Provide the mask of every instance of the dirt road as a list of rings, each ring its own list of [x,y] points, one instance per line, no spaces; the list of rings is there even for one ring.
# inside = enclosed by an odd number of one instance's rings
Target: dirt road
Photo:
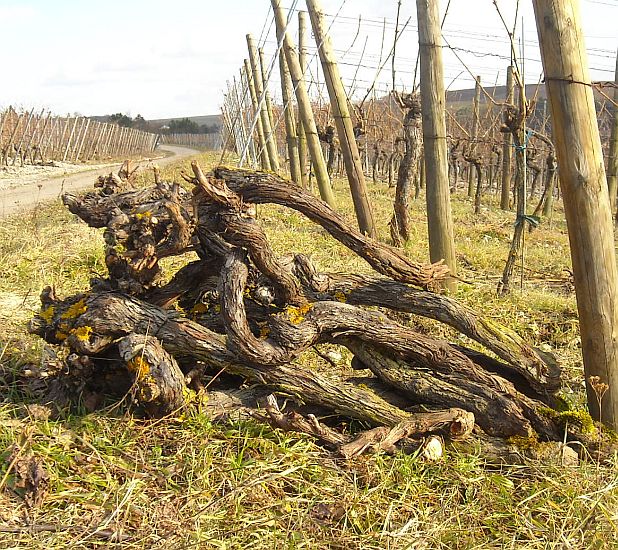
[[[51,178],[13,188],[0,191],[0,218],[7,216],[22,210],[31,209],[39,203],[59,197],[61,193],[68,191],[72,192],[93,186],[96,177],[111,172],[112,168],[106,168],[86,171],[68,176]],[[159,150],[168,151],[173,155],[153,161],[158,165],[162,166],[186,157],[194,155],[199,152],[190,148],[168,145],[162,145]],[[138,164],[146,166],[152,161],[143,161]]]

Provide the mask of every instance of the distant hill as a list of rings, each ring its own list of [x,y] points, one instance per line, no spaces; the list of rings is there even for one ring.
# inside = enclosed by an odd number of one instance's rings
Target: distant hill
[[[222,116],[218,114],[214,115],[206,115],[168,118],[162,119],[153,119],[144,121],[136,127],[153,132],[159,132],[162,126],[167,126],[173,120],[181,120],[186,118],[200,126],[207,126],[211,127],[216,126],[220,128],[222,127]],[[110,122],[110,115],[89,116],[89,119],[100,122]],[[121,121],[121,125],[129,125],[127,124],[123,124]],[[129,116],[129,124],[131,118]]]
[[[449,90],[447,93],[447,103],[451,104],[460,102],[467,103],[471,103],[473,100],[475,91],[473,87],[469,89],[461,90]],[[506,98],[506,85],[496,86],[488,85],[484,84],[483,86],[486,92],[497,101],[504,101]],[[538,100],[546,98],[546,93],[545,86],[542,82],[538,88],[538,95],[537,92],[537,84],[526,84],[526,97],[531,98],[537,95]],[[481,103],[484,103],[488,101],[487,97],[483,94],[481,94]]]
[[[204,125],[212,126],[215,125],[222,126],[222,117],[219,113],[215,115],[185,116],[162,119],[153,119],[148,121],[149,123],[154,124],[161,126],[167,125],[172,120],[179,120],[185,118],[187,118],[192,121],[201,126]]]

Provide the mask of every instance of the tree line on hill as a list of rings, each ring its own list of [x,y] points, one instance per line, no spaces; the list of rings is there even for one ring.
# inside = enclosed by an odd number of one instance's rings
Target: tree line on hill
[[[203,124],[201,125],[186,117],[181,119],[173,119],[163,125],[159,122],[147,121],[140,113],[134,117],[121,113],[115,113],[106,117],[107,121],[118,124],[119,126],[133,128],[155,133],[166,134],[211,134],[220,132],[220,126],[217,124]]]

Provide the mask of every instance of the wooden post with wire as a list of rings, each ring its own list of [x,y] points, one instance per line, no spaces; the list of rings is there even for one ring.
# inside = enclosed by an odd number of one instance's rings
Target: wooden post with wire
[[[569,237],[579,317],[582,350],[589,409],[593,417],[602,421],[614,430],[618,429],[618,273],[616,265],[613,226],[600,137],[582,29],[579,2],[571,0],[533,0],[541,54],[552,118],[552,124],[558,163],[559,176]]]
[[[421,95],[425,166],[426,170],[426,193],[430,257],[432,262],[443,260],[449,268],[452,275],[456,276],[456,263],[448,172],[448,164],[445,113],[445,95],[441,43],[441,33],[438,0],[416,0],[419,34],[420,72],[420,89]],[[453,293],[456,289],[455,278],[448,278],[444,286]]]
[[[282,95],[285,123],[287,148],[289,160],[291,180],[298,185],[302,186],[301,167],[300,168],[298,147],[297,128],[292,100],[293,94],[293,87],[284,52],[280,50],[279,55],[279,63],[280,67]]]
[[[311,104],[298,56],[290,35],[286,30],[286,20],[279,0],[271,0],[271,4],[274,11],[278,42],[283,38],[283,48],[295,91],[299,109],[299,114],[304,126],[308,146],[321,198],[333,208],[335,207],[335,200],[322,149],[319,139]]]
[[[305,126],[299,114],[297,127],[299,160],[301,172],[302,188],[309,188],[309,167],[308,163],[307,140],[305,133]],[[307,36],[308,34],[307,13],[303,11],[299,11],[298,15],[299,31],[299,61],[301,71],[304,77],[307,68]]]
[[[262,169],[267,171],[271,170],[270,160],[267,152],[263,126],[262,125],[262,120],[258,108],[258,100],[249,61],[245,58],[244,63],[244,67],[245,77],[248,85],[252,107],[252,115],[256,118],[255,125],[255,132],[257,136],[259,155]]]
[[[501,195],[501,200],[500,205],[501,209],[506,211],[510,209],[510,191],[512,175],[512,136],[510,132],[503,132],[503,139],[502,164]],[[509,66],[507,69],[506,96],[505,100],[507,104],[512,104],[514,100],[514,90],[513,67]]]
[[[330,37],[325,29],[323,10],[318,0],[307,0],[307,6],[322,66],[333,115],[339,139],[346,172],[353,201],[358,224],[361,232],[372,237],[376,236],[372,210],[370,204],[361,161],[348,105],[348,99],[342,82]]]
[[[475,83],[475,91],[473,103],[473,116],[471,130],[470,156],[474,156],[476,151],[477,145],[476,141],[478,137],[478,132],[480,120],[480,106],[481,84],[481,77],[477,75]],[[474,176],[474,171],[478,172],[480,169],[478,164],[474,164],[470,163],[468,173],[468,197],[473,197],[475,193]],[[476,175],[479,180],[481,175],[478,173]]]
[[[275,141],[275,147],[277,143],[275,133],[276,129],[276,124],[273,113],[272,103],[267,83],[268,81],[268,76],[267,72],[264,52],[262,48],[258,48],[258,55],[259,59],[260,73],[264,87],[265,101],[270,123],[273,133],[273,138]]]
[[[251,34],[247,34],[246,37],[249,54],[249,60],[253,76],[253,79],[262,125],[271,170],[275,172],[279,172],[279,166],[278,155],[275,138],[268,111],[265,93],[265,84],[262,79],[262,75],[257,51],[254,40]]]
[[[248,150],[247,155],[253,168],[255,168],[260,164],[260,160],[257,155],[256,140],[256,132],[251,132],[252,119],[250,103],[251,101],[248,83],[245,78],[243,67],[240,67],[238,85],[236,89],[236,102],[239,108],[242,118],[245,131],[248,141]],[[236,82],[236,77],[233,78]]]
[[[616,213],[616,203],[618,188],[618,106],[614,105],[610,140],[609,144],[608,157],[607,175],[611,212]],[[618,86],[618,52],[617,52],[614,82]],[[618,87],[616,87],[613,92],[614,103],[618,104]]]

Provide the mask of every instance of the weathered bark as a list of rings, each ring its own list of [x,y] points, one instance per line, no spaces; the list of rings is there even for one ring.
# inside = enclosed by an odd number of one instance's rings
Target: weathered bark
[[[278,263],[282,271],[292,273],[299,281],[302,293],[307,301],[314,302],[326,300],[344,302],[352,305],[378,307],[427,317],[446,324],[478,342],[507,363],[502,363],[483,358],[485,368],[511,381],[522,392],[543,400],[550,399],[552,394],[560,388],[560,369],[552,356],[529,345],[515,332],[495,321],[482,316],[449,297],[417,289],[385,278],[350,275],[319,273],[305,256],[299,255],[282,259]],[[183,307],[188,310],[191,304],[199,302],[199,297],[205,292],[216,288],[217,280],[206,266],[212,262],[196,262],[183,269],[165,288],[147,294],[149,303],[168,304],[176,297],[185,296]],[[262,285],[253,282],[253,294],[263,305],[261,313],[254,302],[248,302],[246,306],[252,308],[249,318],[265,321],[276,298]],[[199,320],[213,330],[222,331],[222,325],[212,322],[219,318],[218,314],[213,318]],[[201,287],[196,281],[205,281]],[[464,351],[466,355],[472,352]]]
[[[410,239],[410,218],[409,211],[412,192],[412,186],[418,175],[418,167],[422,146],[422,119],[420,97],[419,93],[407,94],[401,94],[394,92],[395,99],[405,114],[403,122],[405,153],[401,160],[398,172],[394,206],[394,214],[390,222],[390,229],[393,245],[400,247]]]
[[[443,279],[448,275],[448,268],[441,262],[428,265],[421,265],[411,261],[402,255],[395,249],[381,244],[353,229],[334,211],[326,204],[300,188],[291,188],[288,182],[272,174],[258,173],[227,167],[219,167],[214,170],[215,177],[224,180],[229,189],[240,196],[244,201],[259,204],[270,203],[283,205],[298,211],[314,222],[320,225],[337,240],[366,260],[376,271],[400,281],[423,287]]]
[[[238,357],[228,349],[225,337],[181,316],[176,311],[168,311],[122,294],[113,292],[74,297],[62,302],[55,299],[48,291],[42,295],[42,314],[31,320],[30,331],[55,344],[65,343],[78,353],[89,355],[99,354],[113,346],[116,340],[133,333],[155,335],[167,352],[176,357],[189,357],[203,362],[217,372],[221,370],[242,376],[258,384],[264,384],[307,403],[322,406],[346,416],[369,422],[373,425],[394,425],[407,417],[407,413],[391,405],[371,392],[339,380],[331,380],[295,364],[271,365],[267,367],[251,365]]]
[[[555,154],[556,153],[551,149],[546,159],[546,166],[545,173],[546,181],[543,195],[539,203],[542,208],[542,212],[543,216],[547,217],[551,215],[553,209],[554,195],[557,177],[557,166]],[[538,216],[540,211],[538,206],[534,214]]]
[[[450,368],[429,371],[413,359],[408,362],[393,359],[374,346],[369,346],[364,343],[348,341],[346,345],[360,362],[357,368],[368,367],[378,378],[401,391],[416,404],[425,403],[432,406],[464,408],[474,413],[476,421],[488,434],[503,437],[519,436],[530,437],[536,432],[545,439],[555,440],[560,437],[560,432],[551,420],[540,415],[537,411],[540,403],[520,394],[511,383],[496,376],[491,376],[470,361],[473,370],[467,372],[467,368]]]
[[[513,237],[502,277],[498,285],[497,292],[500,296],[509,294],[512,275],[523,245],[525,226],[529,219],[526,215],[526,201],[525,156],[526,138],[524,134],[525,121],[529,114],[529,105],[520,91],[519,107],[508,105],[504,111],[504,122],[501,131],[512,135],[517,167],[515,189],[516,194],[517,212]]]
[[[69,209],[92,227],[106,227],[104,238],[106,243],[105,260],[114,287],[137,296],[157,282],[161,272],[159,259],[180,254],[188,250],[191,243],[193,228],[189,207],[188,194],[178,186],[161,183],[158,187],[116,194],[110,187],[104,187],[98,191],[88,193],[82,198],[64,194],[63,200]]]
[[[445,113],[446,93],[444,87],[444,69],[442,59],[442,41],[438,0],[416,0],[419,34],[420,90],[423,105],[423,131],[424,157],[427,184],[426,189],[427,216],[430,258],[432,262],[444,261],[449,268],[452,277],[445,279],[441,286],[451,292],[456,292],[457,283],[455,278],[457,271],[447,163],[446,117]]]
[[[476,185],[476,189],[474,193],[474,210],[475,214],[480,215],[482,191],[482,175],[483,171],[482,158],[477,152],[475,147],[464,147],[462,154],[464,160],[469,163],[469,174],[472,174],[472,167],[474,166],[477,179]],[[469,185],[469,196],[472,196],[470,191],[473,179],[470,175],[468,179]]]
[[[171,413],[185,406],[185,381],[184,376],[173,356],[166,352],[159,341],[155,337],[135,334],[131,334],[118,341],[118,349],[121,357],[125,362],[133,380],[132,394],[137,401],[142,404],[150,416],[160,417]]]
[[[308,434],[313,436],[346,458],[351,458],[369,452],[383,451],[391,454],[395,452],[397,443],[411,437],[433,433],[439,433],[453,439],[457,439],[465,437],[471,433],[474,427],[474,417],[471,413],[458,409],[452,409],[427,413],[412,413],[408,419],[391,427],[379,427],[363,432],[356,436],[347,436],[340,433],[319,422],[315,416],[310,414],[305,417],[295,411],[282,413],[275,399],[272,395],[267,398],[264,408],[266,414],[254,414],[254,416],[272,425],[285,431],[294,431]]]
[[[458,439],[471,434],[474,427],[474,415],[467,411],[453,408],[443,411],[411,414],[410,418],[391,428],[385,427],[378,427],[362,433],[349,442],[341,446],[340,453],[347,458],[361,455],[369,449],[373,451],[378,450],[393,453],[396,449],[396,444],[405,439],[421,435],[436,433],[443,434],[451,439]]]
[[[503,436],[532,434],[531,424],[543,438],[554,439],[561,437],[549,419],[546,423],[535,411],[535,401],[517,392],[510,382],[488,373],[445,342],[437,342],[385,319],[377,312],[365,311],[346,304],[327,302],[319,302],[300,320],[302,312],[294,310],[270,320],[269,335],[263,340],[248,334],[240,297],[244,292],[242,281],[246,265],[238,253],[233,253],[228,260],[221,307],[228,333],[227,339],[194,322],[138,300],[116,293],[107,293],[59,302],[44,296],[43,312],[31,322],[31,330],[52,343],[66,342],[76,353],[91,355],[105,352],[119,338],[132,334],[154,334],[169,353],[177,357],[191,357],[219,370],[223,369],[296,396],[306,402],[323,406],[344,414],[380,425],[393,425],[406,417],[405,413],[369,392],[344,382],[334,383],[302,368],[288,365],[302,350],[319,341],[337,342],[346,345],[380,378],[417,400],[440,407],[457,407],[474,412],[478,422],[488,433]]]
[[[117,292],[127,273],[108,263],[111,279],[97,283],[89,293],[58,300],[50,289],[42,294],[42,310],[31,323],[31,330],[53,344],[64,344],[75,356],[100,365],[99,369],[119,368],[125,361],[138,399],[149,414],[160,416],[183,406],[187,384],[206,369],[240,376],[262,388],[292,396],[295,400],[378,427],[352,440],[306,415],[285,415],[274,409],[266,413],[271,424],[307,432],[339,450],[342,455],[351,456],[368,449],[390,451],[396,448],[419,448],[419,443],[408,438],[429,433],[468,435],[475,421],[486,433],[500,437],[523,436],[558,442],[564,431],[558,417],[542,413],[555,405],[554,394],[559,386],[559,369],[551,357],[527,345],[518,335],[449,298],[409,286],[423,286],[446,275],[443,267],[415,265],[395,250],[375,242],[347,226],[327,205],[277,176],[223,168],[206,177],[195,163],[194,176],[185,178],[196,185],[190,211],[185,197],[175,195],[146,203],[158,218],[155,223],[133,196],[107,220],[100,207],[108,197],[91,198],[89,205],[82,201],[83,217],[94,224],[104,223],[111,248],[121,239],[129,245],[125,262],[155,260],[136,272],[145,277],[138,288]],[[320,273],[304,255],[277,257],[252,214],[252,204],[271,202],[288,206],[306,215],[374,266],[377,271],[394,279]],[[370,369],[375,376],[369,385],[345,379],[340,374],[331,378],[301,367],[295,360],[319,344],[344,345],[355,355],[353,367]],[[391,317],[388,310],[421,315],[446,324],[472,338],[498,356],[501,360],[421,334]],[[196,251],[200,259],[183,266],[165,286],[156,287],[148,272],[164,254],[180,254],[190,248]],[[406,412],[412,404],[459,411]],[[137,222],[146,216],[150,220],[141,227]]]
[[[327,288],[332,297],[343,299],[349,304],[365,306],[377,306],[431,318],[446,324],[478,342],[508,363],[510,371],[503,371],[498,373],[513,380],[513,375],[521,375],[539,395],[550,394],[558,390],[561,384],[561,370],[552,356],[529,345],[514,331],[496,321],[482,316],[473,310],[446,296],[416,289],[388,279],[330,274],[328,278]]]

